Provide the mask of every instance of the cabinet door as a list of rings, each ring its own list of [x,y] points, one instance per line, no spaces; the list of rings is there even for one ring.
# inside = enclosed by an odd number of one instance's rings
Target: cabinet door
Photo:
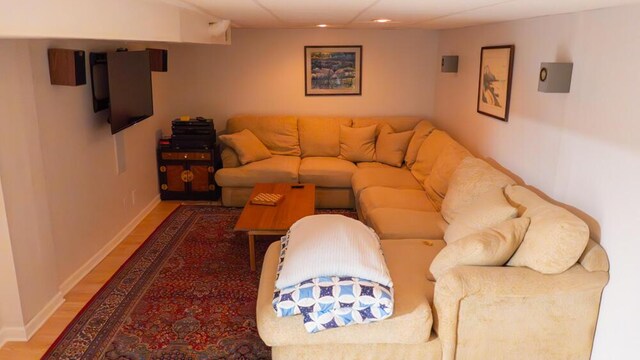
[[[210,173],[209,171],[210,165],[207,164],[199,165],[190,164],[190,170],[193,174],[193,179],[191,182],[191,191],[196,192],[207,192],[214,189],[209,189],[209,177]]]
[[[167,171],[166,169],[167,175],[167,187],[166,191],[179,192],[184,192],[186,189],[186,183],[182,180],[182,175],[185,170],[185,166],[178,164],[174,164],[170,165],[166,165]]]

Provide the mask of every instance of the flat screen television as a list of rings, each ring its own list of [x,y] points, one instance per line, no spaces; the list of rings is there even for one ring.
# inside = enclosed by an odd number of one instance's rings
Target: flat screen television
[[[91,54],[92,83],[95,112],[108,108],[110,112],[109,119],[112,135],[153,115],[153,106],[150,61],[148,51],[119,51],[117,52],[97,53]]]
[[[111,131],[114,134],[153,115],[153,105],[150,60],[148,51],[124,51],[120,52],[107,52],[107,68],[109,88],[110,117]]]

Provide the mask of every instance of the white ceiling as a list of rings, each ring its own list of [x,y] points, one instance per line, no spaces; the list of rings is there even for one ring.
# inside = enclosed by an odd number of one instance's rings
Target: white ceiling
[[[640,0],[182,0],[218,18],[231,20],[234,27],[243,28],[309,28],[319,24],[327,24],[331,27],[340,28],[407,28],[440,29],[461,27],[549,15],[582,11],[635,3],[640,3]],[[372,23],[372,19],[387,18],[393,21],[385,24]]]

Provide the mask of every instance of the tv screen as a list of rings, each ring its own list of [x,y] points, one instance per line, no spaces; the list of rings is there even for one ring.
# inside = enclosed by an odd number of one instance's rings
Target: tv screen
[[[120,52],[107,52],[107,66],[109,95],[111,132],[114,134],[153,115],[153,105],[150,63],[148,51],[124,51]]]

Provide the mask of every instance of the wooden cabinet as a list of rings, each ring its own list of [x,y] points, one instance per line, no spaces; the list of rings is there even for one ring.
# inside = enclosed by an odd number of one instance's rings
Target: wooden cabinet
[[[220,195],[220,190],[215,183],[214,176],[215,172],[220,166],[220,162],[217,150],[214,146],[214,149],[207,150],[201,149],[183,149],[177,150],[165,148],[159,148],[157,152],[158,172],[161,200],[218,200]]]

